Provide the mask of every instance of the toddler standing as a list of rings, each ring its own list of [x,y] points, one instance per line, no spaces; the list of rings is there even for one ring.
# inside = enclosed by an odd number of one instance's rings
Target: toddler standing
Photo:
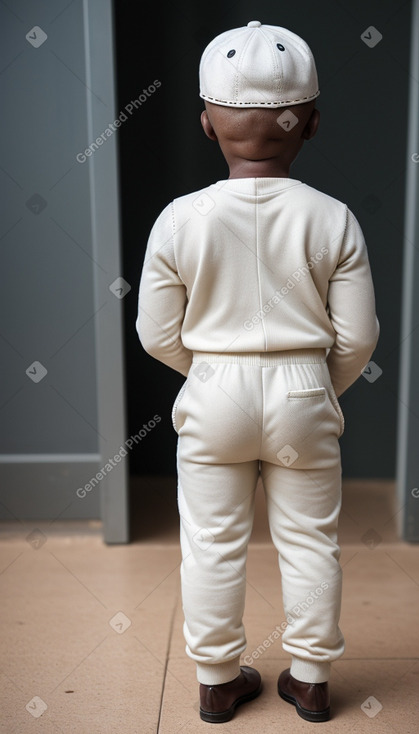
[[[229,167],[229,178],[172,201],[157,218],[149,239],[140,286],[137,330],[145,351],[187,377],[175,401],[172,417],[178,436],[178,502],[181,521],[181,575],[186,652],[197,664],[202,720],[217,723],[230,720],[237,706],[261,693],[260,673],[239,663],[247,645],[243,625],[246,555],[253,522],[255,488],[260,474],[263,482],[272,539],[278,551],[287,626],[282,638],[283,649],[291,655],[291,666],[278,677],[278,692],[307,721],[326,721],[330,715],[328,682],[331,663],[344,653],[344,641],[339,625],[341,598],[341,572],[337,534],[341,497],[341,462],[339,440],[345,425],[338,398],[360,375],[376,345],[379,333],[368,255],[360,226],[345,204],[289,176],[289,170],[304,142],[315,135],[320,117],[314,103],[319,93],[315,61],[306,43],[289,30],[252,21],[247,26],[219,34],[204,51],[200,67],[200,95],[206,103],[201,119],[206,136],[218,143]]]

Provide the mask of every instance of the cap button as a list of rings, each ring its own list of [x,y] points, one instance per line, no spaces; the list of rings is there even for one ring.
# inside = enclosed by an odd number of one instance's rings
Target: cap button
[[[247,27],[253,28],[262,26],[261,25],[261,22],[254,20],[255,21],[250,21],[247,25]]]

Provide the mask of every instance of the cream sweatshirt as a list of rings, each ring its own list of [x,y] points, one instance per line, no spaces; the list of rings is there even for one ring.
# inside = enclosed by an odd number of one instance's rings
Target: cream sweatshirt
[[[184,375],[188,373],[194,352],[236,353],[265,352],[305,348],[325,348],[332,382],[338,397],[359,377],[371,357],[379,337],[379,324],[376,316],[374,291],[366,245],[358,222],[345,204],[297,180],[286,178],[244,178],[222,180],[199,191],[177,198],[162,211],[152,228],[147,247],[140,285],[137,330],[144,349],[151,355]]]

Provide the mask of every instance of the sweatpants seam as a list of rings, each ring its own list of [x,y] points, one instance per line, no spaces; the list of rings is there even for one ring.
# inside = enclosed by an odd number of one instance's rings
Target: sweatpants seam
[[[259,461],[262,454],[263,438],[265,432],[265,400],[264,377],[264,372],[265,368],[260,368],[261,384],[262,409],[261,414],[260,440],[258,453]]]

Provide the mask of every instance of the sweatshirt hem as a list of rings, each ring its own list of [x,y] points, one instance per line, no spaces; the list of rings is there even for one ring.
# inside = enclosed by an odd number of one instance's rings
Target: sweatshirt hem
[[[322,348],[308,348],[306,349],[284,350],[268,352],[257,352],[237,353],[193,352],[193,363],[224,363],[243,364],[266,367],[284,364],[313,363],[326,362],[326,349]]]

